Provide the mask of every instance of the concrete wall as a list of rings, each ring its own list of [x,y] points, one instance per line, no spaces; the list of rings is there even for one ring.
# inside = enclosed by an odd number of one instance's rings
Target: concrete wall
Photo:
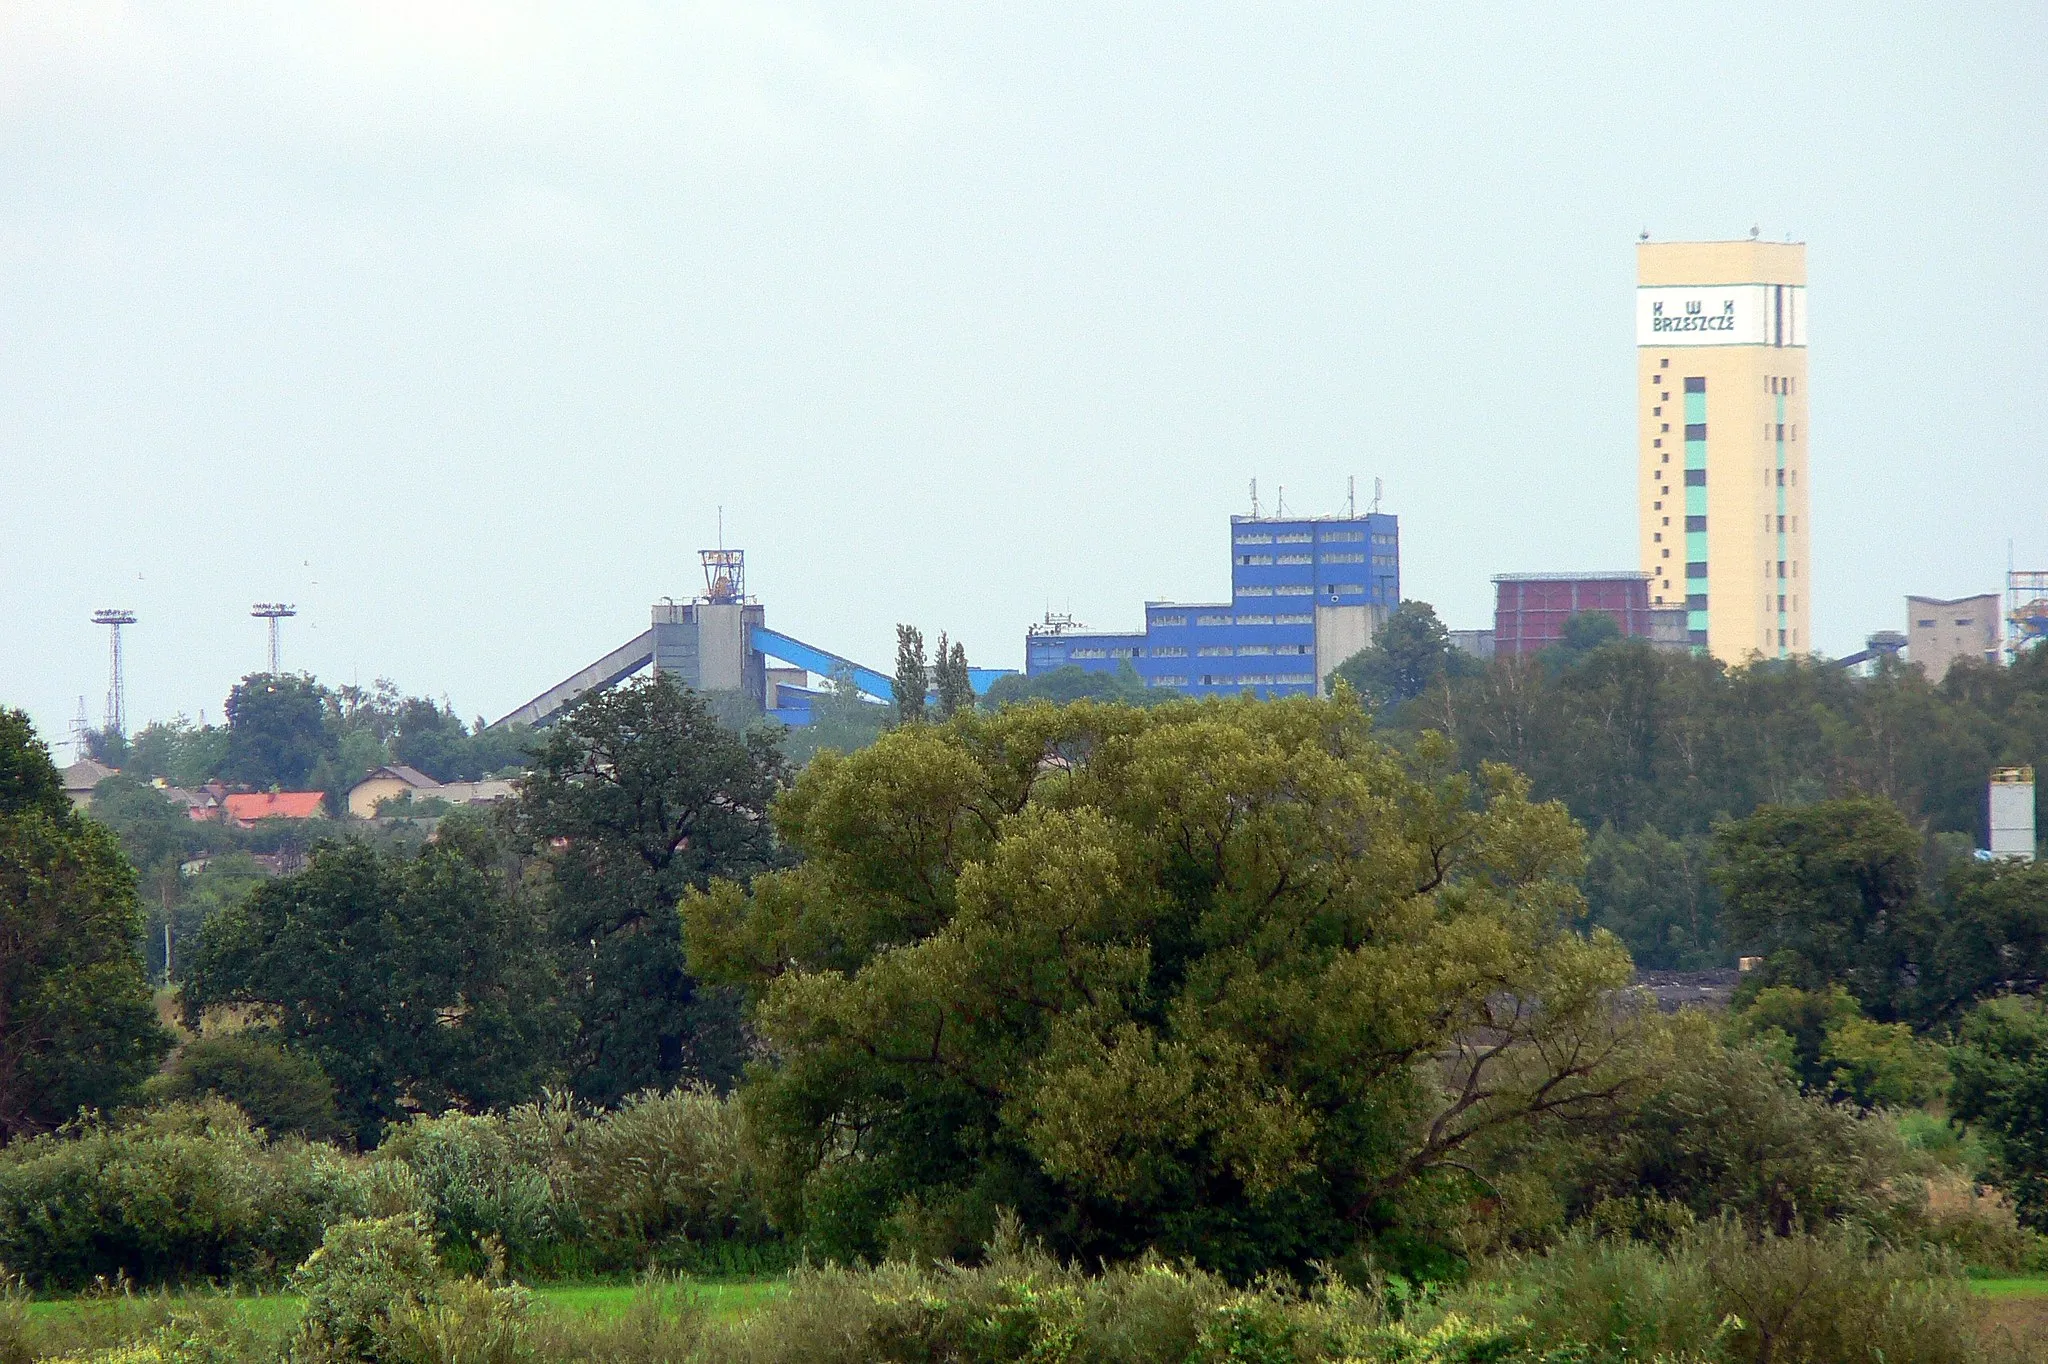
[[[2035,791],[2032,768],[2007,768],[1994,771],[1989,787],[1989,814],[1990,852],[1996,857],[2007,857],[2030,861],[2034,858],[2037,845]]]
[[[1334,606],[1317,606],[1315,613],[1315,646],[1317,694],[1327,694],[1329,679],[1335,669],[1359,651],[1369,646],[1386,614],[1385,608],[1376,605]]]
[[[1939,682],[1954,663],[1963,658],[1996,661],[2001,646],[2002,604],[1999,594],[1986,594],[1951,600],[1911,596],[1907,597],[1907,659],[1921,666],[1930,682]]]

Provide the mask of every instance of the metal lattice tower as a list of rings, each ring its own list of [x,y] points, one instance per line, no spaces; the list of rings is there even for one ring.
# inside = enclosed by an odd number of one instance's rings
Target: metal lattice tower
[[[296,615],[295,606],[281,603],[256,603],[251,610],[252,617],[266,619],[268,626],[268,672],[274,676],[281,673],[281,620]]]
[[[109,687],[107,695],[103,732],[107,734],[125,734],[125,693],[121,631],[122,627],[136,623],[138,618],[133,611],[125,609],[103,609],[93,612],[93,622],[109,627],[110,639]]]

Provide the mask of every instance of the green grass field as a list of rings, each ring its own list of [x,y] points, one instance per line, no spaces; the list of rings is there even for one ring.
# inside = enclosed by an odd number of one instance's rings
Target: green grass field
[[[2048,1298],[2048,1277],[2027,1277],[2023,1278],[1997,1278],[1975,1279],[1970,1282],[1970,1288],[1977,1295],[1992,1298]]]

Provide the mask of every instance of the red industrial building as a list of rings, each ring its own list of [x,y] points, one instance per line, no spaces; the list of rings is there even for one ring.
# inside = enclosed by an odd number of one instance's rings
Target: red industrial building
[[[1495,655],[1515,657],[1530,655],[1561,640],[1565,622],[1575,614],[1597,610],[1612,617],[1625,637],[1640,637],[1665,646],[1681,646],[1685,638],[1684,610],[1652,611],[1649,594],[1650,573],[1636,571],[1598,573],[1500,574],[1494,578],[1497,590],[1494,638]]]

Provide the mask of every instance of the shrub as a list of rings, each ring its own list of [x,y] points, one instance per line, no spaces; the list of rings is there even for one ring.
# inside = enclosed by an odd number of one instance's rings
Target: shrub
[[[1612,1128],[1573,1139],[1562,1151],[1561,1194],[1572,1218],[1586,1218],[1604,1203],[1633,1200],[1656,1212],[1655,1220],[1674,1231],[1691,1220],[1710,1221],[1728,1210],[1760,1228],[1780,1234],[1815,1230],[1840,1219],[1885,1222],[1905,1211],[1910,1201],[1900,1182],[1906,1155],[1895,1124],[1801,1092],[1787,1071],[1759,1050],[1722,1045],[1703,1020],[1681,1017],[1673,1027],[1674,1059],[1660,1080]]]
[[[0,1262],[38,1289],[74,1289],[101,1279],[147,1284],[235,1280],[268,1281],[312,1251],[328,1224],[367,1210],[374,1192],[360,1161],[318,1144],[268,1141],[240,1111],[217,1098],[157,1109],[116,1123],[91,1118],[0,1150]]]
[[[1857,1227],[1836,1227],[1817,1235],[1763,1236],[1729,1218],[1686,1233],[1667,1249],[1576,1234],[1544,1254],[1499,1262],[1481,1279],[1446,1296],[1433,1311],[1495,1321],[1522,1321],[1530,1349],[1576,1351],[1594,1363],[1666,1356],[1737,1360],[1907,1360],[1938,1364],[1975,1358],[1975,1328],[1965,1287],[1949,1263],[1917,1252],[1888,1249]]]
[[[416,1181],[422,1210],[451,1269],[473,1273],[486,1267],[492,1245],[502,1248],[509,1265],[521,1273],[568,1273],[577,1268],[570,1260],[574,1209],[556,1200],[549,1180],[551,1153],[546,1143],[533,1140],[532,1126],[495,1115],[420,1118],[394,1129],[379,1153],[380,1162],[401,1164]]]
[[[588,1358],[586,1350],[556,1355],[539,1355],[529,1332],[530,1297],[519,1287],[489,1285],[474,1279],[459,1279],[440,1286],[430,1297],[407,1299],[395,1305],[384,1320],[373,1325],[373,1357],[397,1364],[454,1364],[518,1364],[526,1360]]]
[[[439,1301],[440,1266],[429,1235],[412,1216],[378,1219],[353,1219],[330,1226],[320,1246],[292,1276],[291,1287],[305,1297],[305,1309],[293,1351],[314,1358],[400,1362],[403,1357],[390,1347],[393,1317]]]
[[[213,1094],[237,1106],[259,1127],[275,1135],[295,1135],[312,1139],[330,1138],[340,1131],[332,1083],[316,1061],[257,1034],[237,1033],[194,1039],[183,1046],[149,1088],[156,1098],[178,1100]]]
[[[635,1095],[610,1113],[587,1113],[559,1094],[495,1115],[421,1118],[394,1129],[379,1152],[379,1163],[404,1167],[418,1183],[420,1198],[450,1268],[467,1273],[482,1269],[495,1242],[514,1273],[554,1277],[659,1267],[673,1271],[739,1273],[783,1268],[788,1258],[760,1209],[742,1144],[738,1107],[704,1088]]]

